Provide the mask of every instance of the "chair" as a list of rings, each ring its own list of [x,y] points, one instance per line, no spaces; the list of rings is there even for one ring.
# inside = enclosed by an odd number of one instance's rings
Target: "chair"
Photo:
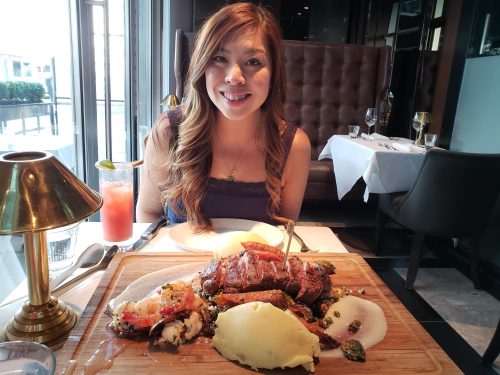
[[[471,278],[476,289],[480,289],[478,269],[478,242],[483,229],[488,222],[500,191],[500,154],[479,154],[455,152],[438,149],[431,149],[427,153],[415,182],[408,192],[380,195],[376,223],[376,255],[380,247],[385,218],[388,216],[405,227],[415,232],[411,248],[408,273],[405,286],[409,289],[413,288],[419,266],[426,235],[456,238],[472,238],[470,253]]]
[[[184,85],[186,81],[190,58],[192,53],[194,34],[193,32],[185,32],[181,29],[177,29],[175,34],[174,55],[174,71],[176,86],[176,96],[180,101],[184,96],[185,89]]]

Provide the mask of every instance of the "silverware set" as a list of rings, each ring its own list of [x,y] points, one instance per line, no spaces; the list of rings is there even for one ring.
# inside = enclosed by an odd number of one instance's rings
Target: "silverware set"
[[[394,147],[388,144],[384,143],[379,143],[379,146],[384,147],[390,150],[397,151],[399,150]]]
[[[313,249],[309,248],[301,237],[295,232],[293,232],[293,236],[297,241],[300,245],[301,247],[300,251],[303,252],[319,252],[319,250],[317,249]]]

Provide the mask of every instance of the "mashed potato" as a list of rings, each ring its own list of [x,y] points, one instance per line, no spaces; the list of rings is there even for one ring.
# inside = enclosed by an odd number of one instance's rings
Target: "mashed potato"
[[[229,256],[240,252],[244,249],[240,242],[250,241],[263,243],[268,244],[269,243],[257,234],[253,232],[245,232],[241,231],[239,232],[230,232],[222,234],[218,237],[216,246],[214,250],[214,257],[218,259],[225,258]]]
[[[260,368],[269,369],[291,367],[301,365],[310,372],[314,371],[313,357],[319,356],[320,351],[319,338],[310,332],[301,324],[299,320],[288,311],[283,311],[269,303],[259,302],[250,302],[230,309],[225,312],[219,313],[216,323],[217,328],[211,344],[226,358],[230,360],[236,360],[255,369]]]

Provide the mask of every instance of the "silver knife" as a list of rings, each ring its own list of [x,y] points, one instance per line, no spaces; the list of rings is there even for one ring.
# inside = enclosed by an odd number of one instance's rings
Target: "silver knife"
[[[150,224],[146,230],[142,233],[140,237],[133,245],[131,251],[138,251],[146,245],[155,237],[159,230],[159,229],[168,224],[168,218],[163,217]]]

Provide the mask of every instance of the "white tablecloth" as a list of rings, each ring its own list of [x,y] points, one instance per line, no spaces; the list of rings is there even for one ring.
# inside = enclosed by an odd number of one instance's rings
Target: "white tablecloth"
[[[360,138],[353,139],[348,136],[335,135],[328,140],[327,144],[319,156],[318,160],[327,159],[332,159],[339,201],[346,193],[350,191],[358,179],[362,177],[366,184],[366,188],[363,201],[367,202],[370,193],[386,193],[406,191],[411,187],[417,176],[424,158],[424,149],[411,146],[411,141],[401,138],[396,141],[388,140],[378,140],[370,141]],[[398,145],[408,145],[408,151],[402,151]]]

